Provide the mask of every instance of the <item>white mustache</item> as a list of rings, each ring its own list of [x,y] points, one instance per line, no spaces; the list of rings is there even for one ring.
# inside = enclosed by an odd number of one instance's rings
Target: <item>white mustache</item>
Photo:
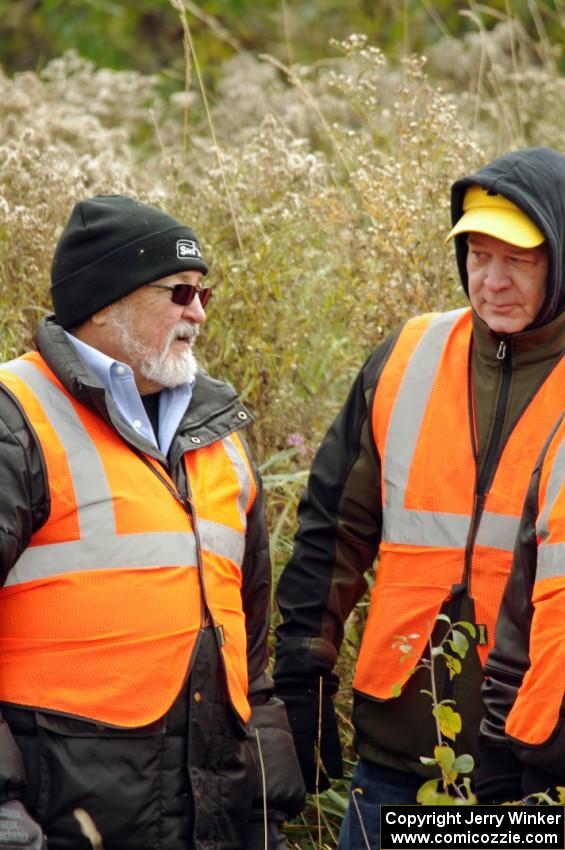
[[[166,341],[167,347],[179,338],[186,338],[191,344],[200,333],[200,326],[194,323],[187,321],[181,321],[170,332]]]

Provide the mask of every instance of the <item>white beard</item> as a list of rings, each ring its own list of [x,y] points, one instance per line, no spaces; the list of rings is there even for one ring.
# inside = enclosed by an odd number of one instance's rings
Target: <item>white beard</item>
[[[191,322],[181,320],[171,331],[159,351],[151,350],[136,338],[133,327],[132,312],[129,304],[117,302],[113,306],[108,319],[119,336],[122,347],[127,356],[130,365],[134,365],[145,378],[166,387],[171,388],[194,380],[198,366],[192,350],[192,346],[200,330],[199,326]],[[171,353],[171,345],[180,337],[187,339],[190,345],[187,349],[177,354]]]

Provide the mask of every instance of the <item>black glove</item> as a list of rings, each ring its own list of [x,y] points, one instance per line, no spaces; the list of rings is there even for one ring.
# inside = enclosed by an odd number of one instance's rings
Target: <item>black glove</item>
[[[522,776],[522,793],[525,798],[537,793],[546,793],[551,799],[558,800],[558,795],[556,791],[556,786],[563,786],[564,782],[563,777],[558,776],[530,766],[525,766]]]
[[[31,817],[19,800],[11,800],[0,805],[0,850],[47,850],[47,844],[41,828]]]
[[[296,816],[304,807],[306,794],[300,766],[295,751],[292,734],[287,721],[287,713],[282,700],[272,697],[260,705],[252,705],[252,715],[251,720],[255,733],[252,737],[252,744],[259,771],[261,760],[264,765],[265,788],[263,788],[263,771],[258,790],[258,797],[254,804],[260,806],[265,795],[270,816],[276,817],[275,812],[283,813],[280,818],[281,823],[285,820]],[[262,750],[259,756],[258,742]]]
[[[319,738],[319,693],[305,686],[304,690],[296,690],[289,692],[277,689],[277,695],[285,702],[289,723],[294,739],[295,747],[307,790],[312,793],[326,790],[330,785],[327,774],[320,767],[318,785],[316,789],[316,776],[317,770],[315,754],[315,747]],[[320,743],[320,759],[329,777],[341,778],[343,774],[342,756],[337,723],[332,697],[327,694],[322,694],[321,730]]]
[[[488,742],[481,736],[479,742],[479,763],[473,775],[473,789],[480,804],[499,804],[518,800],[522,798],[521,782],[523,767],[508,744],[503,741],[499,744]]]
[[[245,835],[244,850],[265,850],[265,825],[262,817],[258,817],[248,822]],[[287,842],[286,837],[281,828],[284,821],[280,819],[274,820],[269,819],[267,825],[267,850],[287,850]]]

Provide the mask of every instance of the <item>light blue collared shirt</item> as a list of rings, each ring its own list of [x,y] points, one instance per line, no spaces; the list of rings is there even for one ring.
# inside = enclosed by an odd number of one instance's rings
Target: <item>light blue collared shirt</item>
[[[128,365],[112,359],[105,354],[65,331],[67,337],[74,347],[84,363],[102,384],[114,401],[120,415],[133,429],[156,447],[166,456],[179,424],[191,400],[194,380],[172,388],[164,388],[159,395],[158,435],[156,437],[135,382],[133,372]]]

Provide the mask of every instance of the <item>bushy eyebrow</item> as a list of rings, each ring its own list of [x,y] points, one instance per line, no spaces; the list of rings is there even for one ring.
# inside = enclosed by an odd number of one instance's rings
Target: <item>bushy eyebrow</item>
[[[543,242],[541,245],[530,248],[523,248],[519,246],[510,246],[511,250],[510,252],[517,255],[530,255],[530,252],[535,251],[543,251],[544,247]],[[482,242],[480,237],[467,237],[467,243],[468,247],[476,247],[481,248]]]
[[[481,244],[481,240],[480,237],[467,236],[466,242],[469,247],[476,246]]]

